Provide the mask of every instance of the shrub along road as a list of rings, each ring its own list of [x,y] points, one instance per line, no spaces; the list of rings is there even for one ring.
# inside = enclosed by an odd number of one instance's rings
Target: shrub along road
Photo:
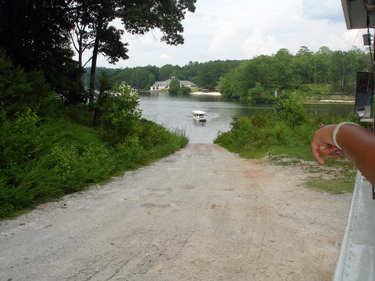
[[[0,232],[0,280],[236,280],[331,280],[335,266],[350,204],[351,194],[331,195],[310,190],[303,187],[303,182],[307,175],[298,168],[272,166],[261,160],[245,160],[215,144],[189,144],[184,148],[172,155],[141,169],[126,173],[105,186],[93,186],[88,191],[66,196],[59,201],[43,204],[33,211],[14,220],[1,221]]]

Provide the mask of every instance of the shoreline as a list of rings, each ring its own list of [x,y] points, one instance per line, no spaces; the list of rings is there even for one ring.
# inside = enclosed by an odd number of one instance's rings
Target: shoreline
[[[207,95],[216,96],[220,96],[222,95],[218,92],[203,92],[200,91],[196,92],[192,92],[188,94],[193,95]]]
[[[319,102],[334,103],[353,103],[356,101],[352,100],[319,100]]]
[[[353,104],[356,102],[353,100],[312,100],[308,99],[303,101],[304,104],[323,104],[321,103],[329,104],[333,104],[342,103],[349,104]]]

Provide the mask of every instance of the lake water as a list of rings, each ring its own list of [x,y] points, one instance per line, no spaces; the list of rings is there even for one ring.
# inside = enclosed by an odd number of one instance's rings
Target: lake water
[[[224,132],[230,130],[230,124],[232,120],[232,116],[236,114],[239,116],[251,116],[258,110],[266,110],[273,111],[273,105],[269,104],[252,104],[245,101],[224,98],[220,96],[200,95],[169,95],[164,93],[140,92],[140,103],[138,107],[142,110],[142,117],[162,125],[172,130],[183,129],[186,131],[186,135],[191,143],[213,143],[219,132]],[[354,104],[312,104],[305,107],[311,111],[320,113],[325,112],[336,115],[345,115],[353,111]],[[201,110],[206,112],[207,121],[199,123],[193,119],[192,110]]]

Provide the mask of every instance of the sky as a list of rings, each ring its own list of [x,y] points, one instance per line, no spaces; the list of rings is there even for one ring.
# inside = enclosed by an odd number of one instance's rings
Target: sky
[[[275,54],[280,48],[286,48],[293,54],[297,53],[301,46],[307,46],[312,52],[317,52],[321,46],[328,46],[332,51],[341,50],[346,51],[355,46],[364,51],[362,35],[366,30],[347,30],[340,0],[234,0],[197,0],[195,13],[188,12],[182,22],[184,29],[183,35],[185,40],[184,45],[171,46],[159,41],[162,35],[157,29],[143,36],[135,36],[128,33],[123,34],[123,42],[128,42],[128,60],[122,60],[114,65],[108,63],[104,57],[99,56],[97,66],[112,68],[121,68],[151,65],[161,67],[167,64],[185,66],[191,61],[205,62],[217,60],[238,60],[251,59],[256,56]],[[119,21],[113,24],[120,29],[121,25]],[[88,58],[92,54],[86,53],[84,57]]]

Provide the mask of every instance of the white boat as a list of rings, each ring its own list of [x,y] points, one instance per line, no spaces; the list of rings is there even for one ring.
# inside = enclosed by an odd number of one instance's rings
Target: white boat
[[[206,121],[206,119],[205,112],[197,110],[195,111],[193,111],[193,118],[197,121]]]

